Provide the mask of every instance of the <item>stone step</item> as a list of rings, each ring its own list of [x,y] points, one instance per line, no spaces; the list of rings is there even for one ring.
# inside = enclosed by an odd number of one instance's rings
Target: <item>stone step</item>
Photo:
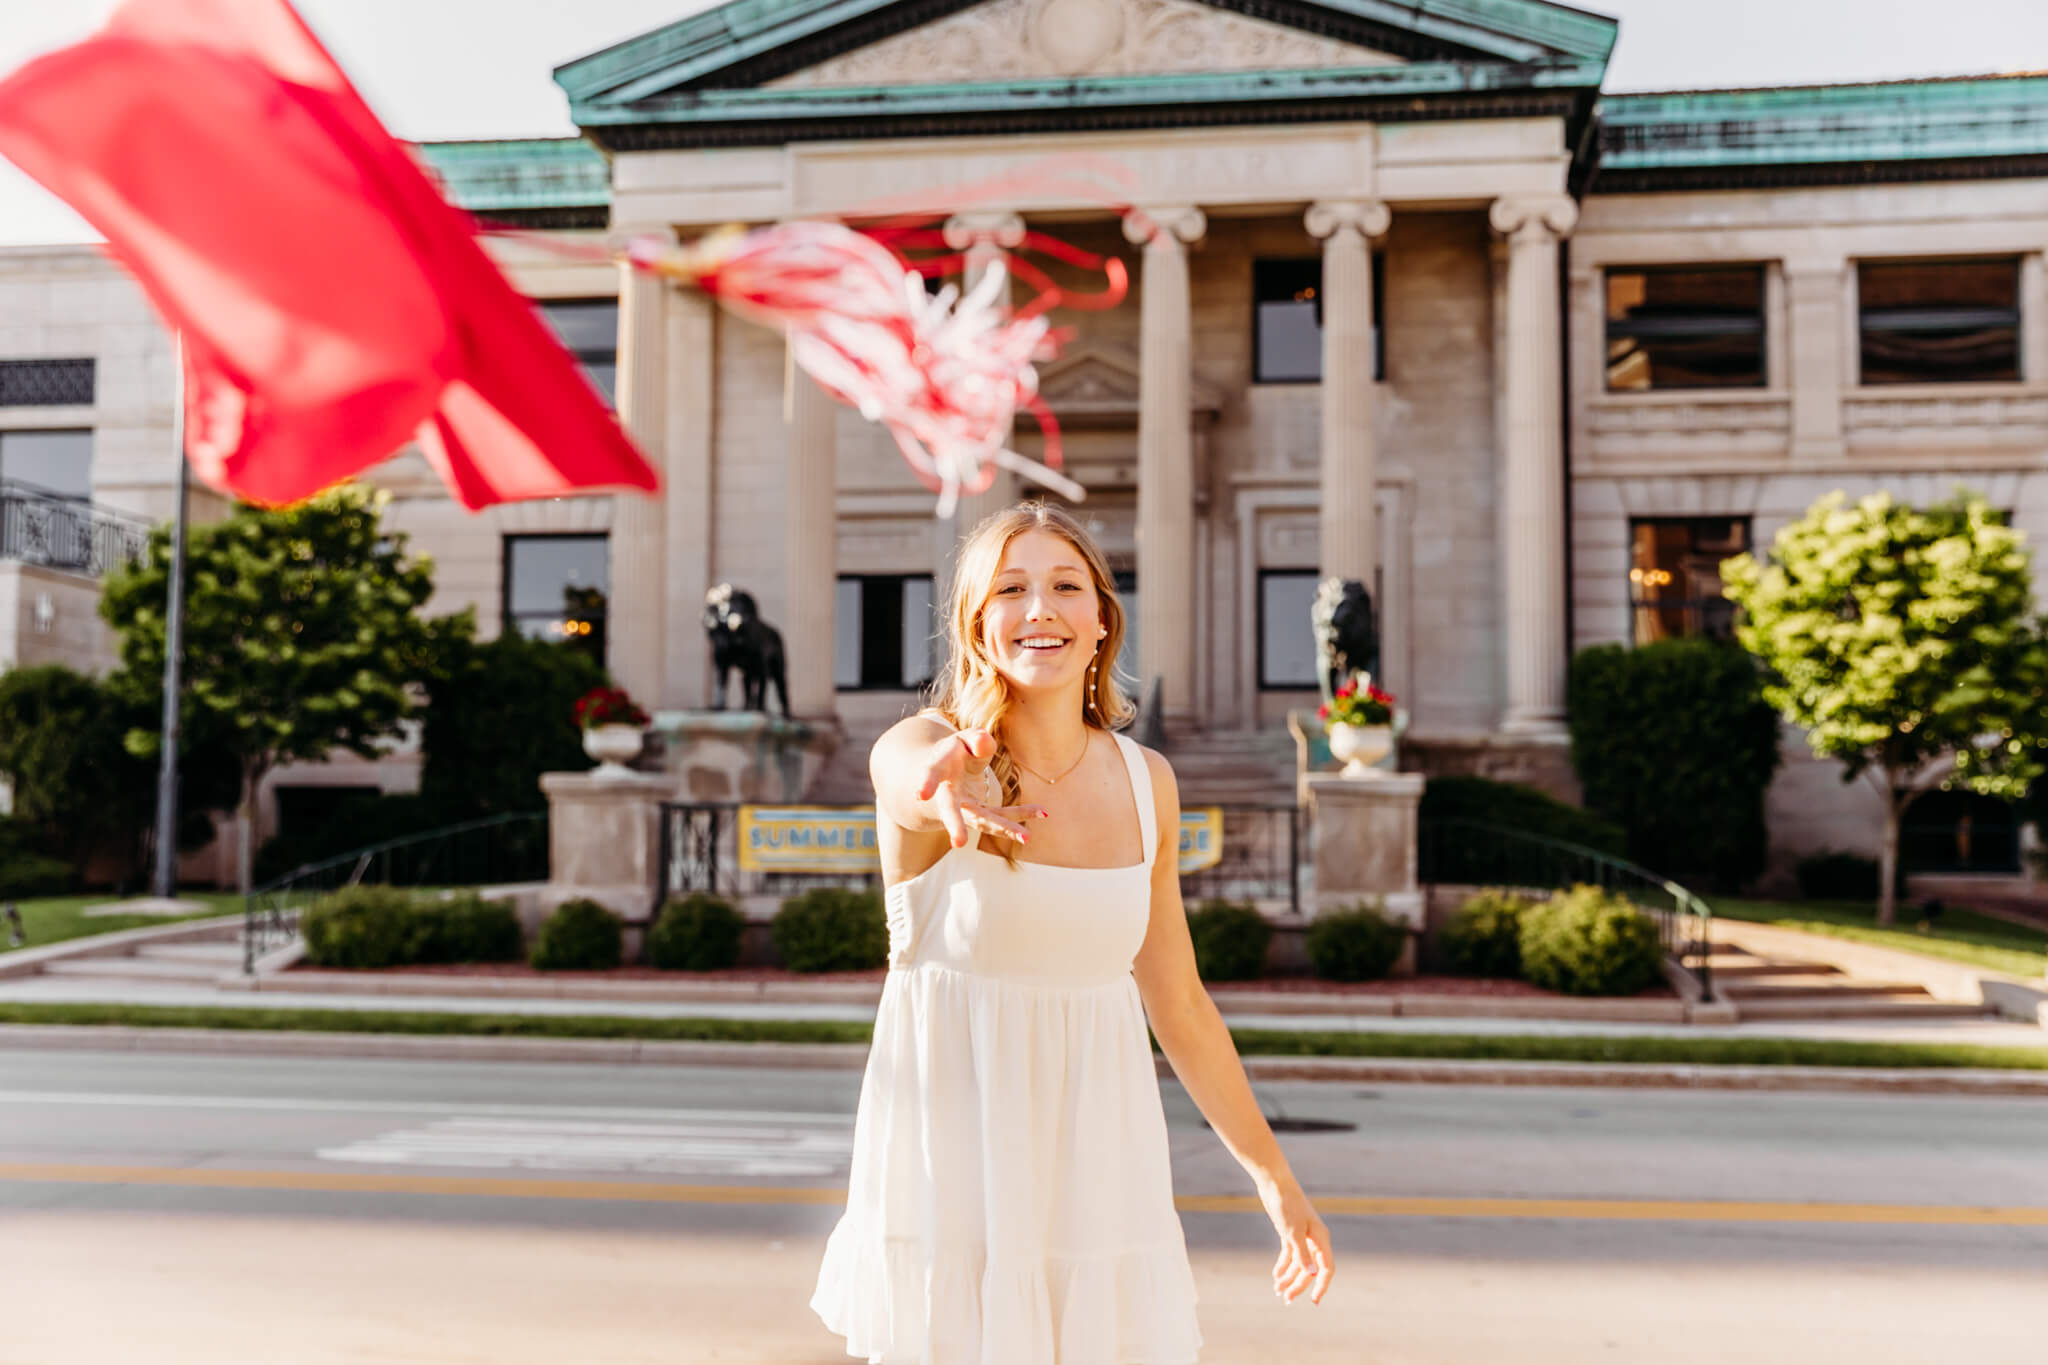
[[[1717,956],[1711,967],[1716,978],[1746,979],[1792,975],[1841,976],[1840,969],[1830,964],[1755,958],[1741,959],[1727,962],[1719,961]]]
[[[1716,973],[1716,986],[1721,994],[1737,1001],[1809,998],[1860,998],[1933,999],[1923,987],[1910,983],[1867,982],[1854,979],[1819,977],[1802,980],[1794,978],[1777,980],[1738,979],[1725,981]]]
[[[132,956],[108,956],[54,961],[44,964],[43,971],[46,975],[113,979],[212,982],[228,969],[224,964],[143,958]]]
[[[1992,1012],[1983,1006],[1935,1001],[1930,998],[1900,999],[1822,996],[1737,1002],[1737,1008],[1742,1022],[1855,1019],[1906,1021],[1989,1017]]]
[[[221,941],[217,942],[146,945],[138,949],[135,956],[140,959],[204,963],[219,965],[239,966],[243,959],[243,949],[237,941]]]

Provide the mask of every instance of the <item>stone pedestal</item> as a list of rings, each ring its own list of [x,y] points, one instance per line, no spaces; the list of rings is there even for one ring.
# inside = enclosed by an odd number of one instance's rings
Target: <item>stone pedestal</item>
[[[689,710],[656,714],[652,728],[664,744],[663,765],[673,800],[713,803],[792,803],[802,801],[819,772],[844,741],[844,730],[835,722],[786,719],[755,712]]]
[[[1369,778],[1349,778],[1337,775],[1309,774],[1306,781],[1313,824],[1314,899],[1309,912],[1316,917],[1376,898],[1392,918],[1418,931],[1423,927],[1423,900],[1418,881],[1418,810],[1426,779],[1416,774],[1391,773]],[[1413,943],[1395,970],[1404,974],[1414,972]]]
[[[538,926],[538,920],[568,899],[589,898],[631,921],[644,920],[651,912],[659,850],[659,807],[675,797],[675,780],[668,776],[629,772],[617,775],[557,772],[542,775],[541,785],[550,805],[550,871],[547,885],[521,909],[536,921],[525,926],[530,935]]]

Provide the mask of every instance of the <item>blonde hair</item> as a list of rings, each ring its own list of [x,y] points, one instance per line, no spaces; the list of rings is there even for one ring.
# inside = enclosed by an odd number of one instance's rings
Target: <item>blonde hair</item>
[[[1010,686],[987,653],[981,626],[992,586],[1010,542],[1028,531],[1042,531],[1059,537],[1076,548],[1094,583],[1105,634],[1087,675],[1094,686],[1083,694],[1083,721],[1091,727],[1108,731],[1128,725],[1137,711],[1116,680],[1113,666],[1126,634],[1125,616],[1106,557],[1081,525],[1066,509],[1030,500],[988,516],[966,537],[956,558],[945,625],[949,660],[933,687],[929,705],[957,729],[986,729],[997,737],[998,748],[989,766],[1001,785],[1001,805],[1016,805],[1022,792],[1017,767],[1001,737],[1001,723],[1013,705]]]

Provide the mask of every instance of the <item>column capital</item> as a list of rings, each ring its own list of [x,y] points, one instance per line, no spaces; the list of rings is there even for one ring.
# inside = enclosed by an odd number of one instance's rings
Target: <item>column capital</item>
[[[1392,212],[1383,200],[1327,200],[1313,203],[1305,213],[1305,226],[1310,235],[1319,239],[1327,239],[1344,229],[1355,230],[1368,239],[1383,235],[1389,230]]]
[[[942,230],[945,243],[951,250],[962,251],[978,246],[993,246],[1012,251],[1022,245],[1026,231],[1025,221],[1019,213],[998,211],[980,211],[956,214],[946,220]]]
[[[1157,239],[1165,238],[1184,244],[1191,244],[1201,239],[1206,233],[1206,216],[1199,207],[1191,205],[1134,207],[1123,217],[1123,229],[1127,240],[1134,244],[1147,245]]]
[[[1578,205],[1569,196],[1560,194],[1506,196],[1493,201],[1488,215],[1494,230],[1518,242],[1549,242],[1569,234],[1578,219]]]

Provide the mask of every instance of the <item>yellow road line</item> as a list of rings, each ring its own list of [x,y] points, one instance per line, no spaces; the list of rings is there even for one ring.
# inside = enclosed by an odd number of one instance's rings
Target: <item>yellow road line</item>
[[[839,1188],[684,1185],[637,1181],[539,1180],[324,1171],[283,1171],[0,1163],[0,1182],[162,1186],[231,1189],[725,1205],[837,1205],[844,1201]],[[1325,1196],[1315,1202],[1325,1216],[1679,1222],[1755,1222],[1821,1224],[1908,1224],[1999,1227],[2048,1226],[2048,1207],[1796,1202]],[[1175,1203],[1184,1212],[1258,1213],[1262,1206],[1249,1196],[1185,1196]]]

